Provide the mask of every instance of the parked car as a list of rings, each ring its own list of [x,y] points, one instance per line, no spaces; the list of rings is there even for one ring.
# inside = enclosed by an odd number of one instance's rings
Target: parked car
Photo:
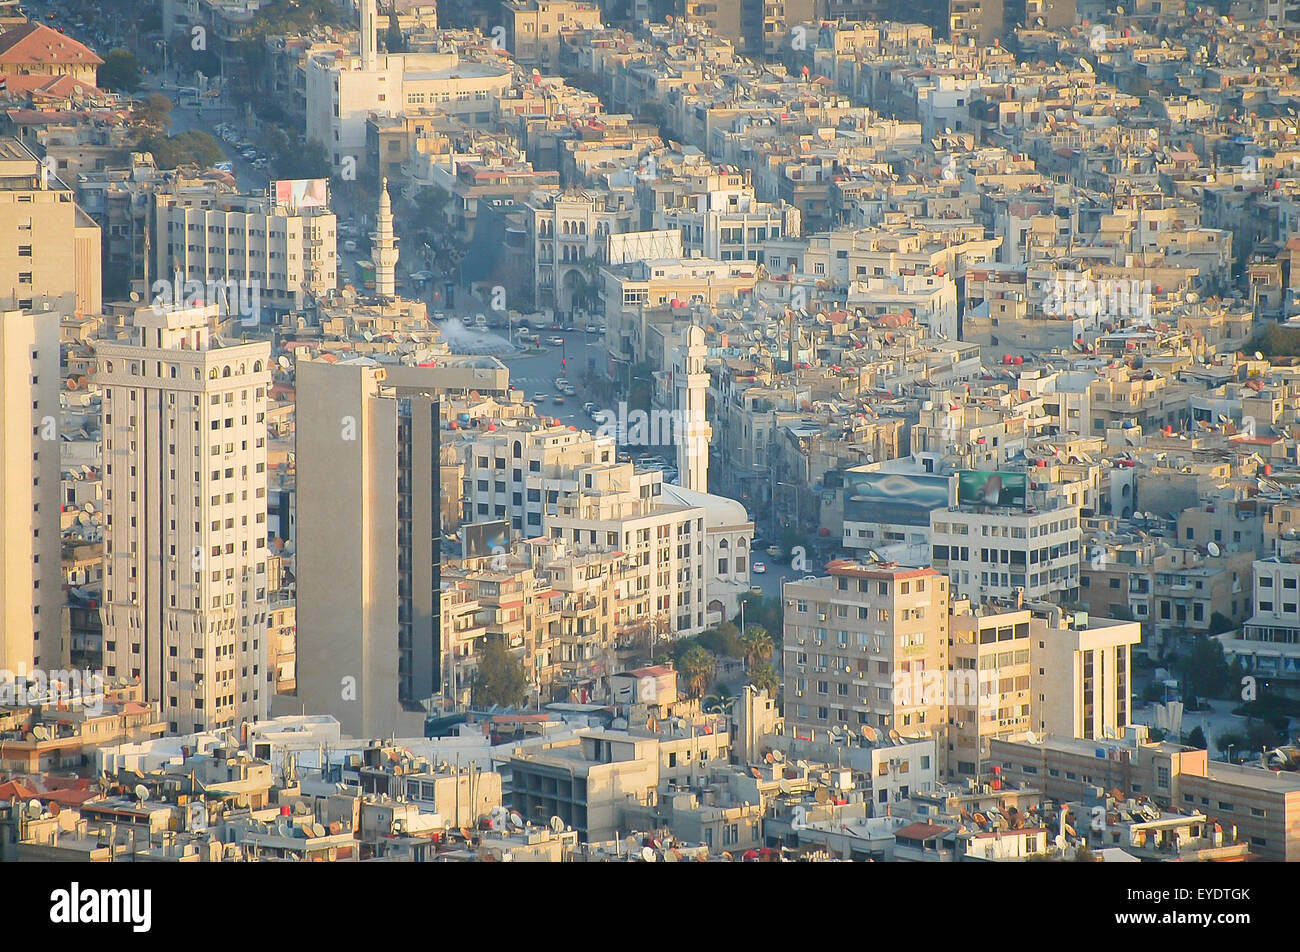
[[[779,545],[774,544],[767,546],[766,553],[771,559],[779,559],[783,551]]]

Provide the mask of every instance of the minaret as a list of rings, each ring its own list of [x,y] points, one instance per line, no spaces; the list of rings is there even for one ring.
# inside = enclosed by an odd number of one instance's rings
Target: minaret
[[[375,69],[375,64],[377,45],[377,32],[375,0],[361,0],[358,4],[360,19],[360,52],[363,70],[368,71]]]
[[[695,324],[682,330],[682,342],[677,351],[673,376],[674,406],[678,415],[677,432],[678,468],[681,487],[701,492],[708,492],[709,450],[712,432],[706,413],[706,396],[709,378],[704,366],[707,353],[704,330]]]
[[[379,209],[376,221],[376,231],[371,235],[375,270],[375,292],[377,297],[390,300],[396,297],[395,276],[399,253],[396,246],[397,240],[394,236],[391,203],[387,188],[387,177],[382,179]]]

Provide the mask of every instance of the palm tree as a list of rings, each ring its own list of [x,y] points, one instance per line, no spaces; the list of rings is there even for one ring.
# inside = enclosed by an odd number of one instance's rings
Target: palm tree
[[[724,685],[719,685],[712,694],[705,698],[702,707],[703,712],[707,714],[722,714],[729,711],[735,699],[731,691]]]
[[[746,667],[751,670],[758,664],[768,661],[774,652],[774,644],[770,634],[766,629],[758,625],[749,625],[741,637],[741,642],[744,648]]]
[[[775,698],[779,691],[780,683],[779,678],[773,666],[769,662],[764,662],[751,669],[748,679],[749,683],[757,689],[766,691],[769,698]]]
[[[701,697],[713,681],[715,660],[710,653],[698,645],[694,645],[681,656],[678,667],[685,680],[688,691],[692,697]]]

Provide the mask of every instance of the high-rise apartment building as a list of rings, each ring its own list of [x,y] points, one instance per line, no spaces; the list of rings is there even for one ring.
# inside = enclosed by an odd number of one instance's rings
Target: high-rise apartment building
[[[322,296],[336,287],[336,216],[327,205],[299,203],[280,204],[274,197],[241,195],[206,182],[152,193],[154,225],[152,259],[149,263],[149,282],[200,281],[206,288],[209,282],[244,282],[240,300],[252,299],[251,289],[255,288],[257,305],[279,311],[302,307],[304,292]],[[173,291],[171,301],[181,296]],[[237,302],[229,301],[232,312]]]
[[[785,617],[783,706],[788,723],[812,728],[893,731],[908,736],[933,736],[941,733],[945,709],[941,695],[929,688],[934,677],[943,675],[948,665],[949,581],[934,569],[909,569],[886,564],[861,564],[847,560],[828,563],[826,577],[788,582],[782,587]]]
[[[14,137],[0,137],[0,234],[6,239],[0,243],[0,299],[9,309],[52,308],[65,313],[99,313],[102,308],[101,285],[101,239],[99,227],[76,203],[72,189],[47,172],[41,161]]]
[[[61,616],[60,481],[58,426],[60,370],[59,312],[0,311],[0,555],[3,565],[0,576],[0,671],[58,667],[69,649],[60,643]]]
[[[372,737],[423,729],[423,703],[441,689],[440,604],[440,468],[441,424],[439,394],[446,381],[436,368],[399,368],[406,385],[392,386],[388,370],[364,358],[339,363],[301,362],[297,369],[296,463],[297,467],[297,702],[311,712],[333,714],[350,737]]]
[[[106,675],[140,679],[148,700],[157,701],[172,731],[206,730],[265,718],[272,686],[267,659],[266,414],[270,343],[229,344],[213,331],[219,319],[217,304],[198,307],[140,307],[134,313],[131,339],[97,343],[95,381],[103,391],[104,591],[102,611]]]

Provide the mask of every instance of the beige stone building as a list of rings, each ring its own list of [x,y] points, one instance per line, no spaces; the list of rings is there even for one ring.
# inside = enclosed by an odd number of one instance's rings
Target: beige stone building
[[[60,463],[59,458],[60,378],[59,313],[52,311],[0,311],[0,453],[0,555],[4,564],[0,580],[0,671],[31,671],[34,667],[57,668],[68,656],[70,645],[61,645]]]
[[[410,379],[401,390],[389,384],[386,370],[365,357],[334,364],[323,361],[299,362],[297,373],[296,463],[297,467],[297,704],[310,712],[333,714],[350,737],[375,737],[404,731],[423,732],[423,703],[440,690],[442,673],[440,590],[440,379],[436,368],[424,369],[422,383]]]
[[[99,342],[94,380],[102,389],[105,529],[103,619],[105,675],[139,679],[148,700],[158,703],[171,731],[205,730],[266,718],[274,677],[267,667],[266,404],[270,381],[270,343],[226,345],[212,332],[219,319],[217,305],[193,308],[137,308],[132,319],[133,339]]]
[[[0,297],[6,306],[15,309],[51,307],[65,313],[92,314],[101,312],[101,239],[99,226],[76,204],[72,189],[45,172],[40,160],[14,137],[0,137],[0,233],[8,237],[0,246]]]
[[[783,698],[786,722],[797,731],[802,727],[862,730],[863,726],[884,733],[894,730],[905,736],[934,736],[942,731],[945,708],[941,697],[925,687],[948,667],[949,581],[935,569],[908,569],[886,564],[870,565],[838,560],[827,565],[827,577],[788,582],[782,587],[785,610]]]

